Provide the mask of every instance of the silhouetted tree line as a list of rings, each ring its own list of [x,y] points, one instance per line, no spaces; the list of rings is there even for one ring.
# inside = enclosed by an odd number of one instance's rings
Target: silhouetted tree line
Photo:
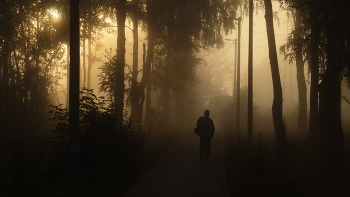
[[[291,33],[286,44],[280,50],[285,53],[287,58],[296,62],[299,97],[298,133],[305,134],[310,142],[317,142],[324,150],[328,150],[330,164],[337,165],[344,162],[344,141],[341,116],[341,104],[342,96],[341,84],[347,81],[349,74],[349,17],[347,13],[349,12],[349,2],[340,0],[336,1],[323,0],[319,1],[307,0],[290,0],[283,1],[288,8],[295,25],[295,27]],[[304,75],[304,68],[307,64],[311,80],[310,98],[307,98],[306,87],[306,83]],[[307,130],[307,99],[310,101],[309,126]]]
[[[66,63],[64,58],[65,52],[64,47],[64,43],[59,35],[59,27],[57,23],[50,15],[45,7],[46,5],[44,2],[39,5],[34,1],[3,1],[1,8],[1,13],[0,24],[2,28],[0,32],[1,42],[1,57],[0,112],[0,123],[3,133],[6,138],[17,138],[15,131],[28,135],[29,131],[23,131],[31,127],[28,125],[40,125],[41,120],[46,116],[48,104],[55,99],[58,80],[66,73],[65,69]]]
[[[168,130],[171,122],[182,122],[191,118],[194,107],[192,100],[195,96],[194,89],[199,77],[195,75],[195,68],[199,61],[194,55],[199,49],[217,45],[222,46],[223,34],[233,28],[233,22],[237,1],[202,1],[120,0],[111,1],[80,0],[80,33],[82,69],[81,86],[90,88],[91,70],[98,58],[93,54],[93,47],[98,48],[97,42],[101,34],[101,29],[109,31],[112,26],[117,26],[117,34],[116,53],[111,55],[111,60],[102,67],[100,90],[108,92],[110,105],[99,99],[88,89],[84,91],[80,101],[79,117],[81,186],[92,186],[85,191],[77,189],[89,196],[94,196],[94,191],[100,195],[114,193],[119,196],[139,174],[143,168],[141,160],[144,141],[140,126],[144,125],[150,132],[156,129],[157,123],[164,122],[162,129]],[[0,8],[0,97],[1,159],[0,196],[51,196],[68,194],[66,188],[68,167],[67,158],[69,150],[68,139],[67,110],[61,106],[49,105],[53,102],[60,103],[58,93],[61,79],[66,77],[70,60],[69,53],[69,1],[48,0],[42,1],[31,0],[27,1],[14,0],[2,2]],[[133,21],[134,50],[133,54],[134,60],[131,72],[125,74],[125,27],[127,18]],[[140,27],[147,35],[147,41],[144,46],[143,65],[138,64],[138,31]],[[112,20],[109,25],[105,20],[108,16]],[[130,114],[126,114],[125,110],[131,108]],[[129,81],[130,89],[124,87]],[[46,120],[53,117],[54,123]],[[175,125],[185,128],[183,124]],[[142,109],[146,101],[146,109]],[[160,103],[151,102],[156,100]]]
[[[126,91],[130,102],[131,112],[135,128],[142,124],[143,111],[145,111],[144,119],[146,124],[151,112],[156,104],[152,104],[148,96],[158,94],[160,110],[163,118],[167,120],[172,111],[177,122],[191,118],[191,105],[190,101],[195,99],[194,89],[198,79],[195,74],[195,69],[199,62],[195,55],[199,48],[205,48],[216,45],[222,46],[223,40],[222,33],[233,28],[233,20],[235,17],[235,11],[238,1],[175,1],[163,1],[149,0],[147,1],[116,1],[121,4],[116,4],[116,13],[118,21],[118,44],[116,57],[103,67],[101,90],[109,92],[114,100],[115,108],[124,108],[124,102],[125,98],[124,93]],[[133,60],[131,72],[130,84],[130,89],[125,89],[123,81],[128,80],[124,75],[125,43],[124,35],[125,17],[130,17],[134,25],[132,30],[134,38]],[[138,23],[142,24],[143,31],[147,32],[147,41],[144,46],[143,55],[142,69],[138,69],[138,34]],[[115,73],[107,72],[103,72],[106,70],[119,70]],[[137,81],[139,71],[141,80]],[[183,113],[185,108],[188,113]],[[183,114],[189,114],[189,116],[183,116]],[[173,108],[179,111],[171,110]]]
[[[98,58],[93,54],[93,47],[98,48],[97,43],[102,29],[109,30],[111,26],[117,26],[117,35],[116,52],[110,55],[110,61],[102,65],[100,89],[108,94],[111,105],[106,105],[89,90],[84,91],[80,104],[81,163],[82,173],[91,183],[104,177],[124,177],[133,169],[137,169],[137,162],[141,157],[143,139],[139,129],[143,128],[151,133],[155,130],[165,130],[171,126],[186,129],[185,121],[193,119],[196,95],[194,90],[200,79],[196,74],[196,67],[201,61],[195,54],[201,49],[223,46],[223,34],[230,32],[234,27],[234,21],[239,5],[245,11],[248,5],[244,2],[237,0],[111,0],[106,1],[90,0],[80,0],[80,39],[82,47],[82,73],[81,86],[91,88],[91,70]],[[1,165],[1,195],[13,195],[5,188],[15,188],[18,196],[25,195],[27,190],[37,194],[30,185],[25,186],[31,178],[35,177],[33,184],[42,184],[39,180],[45,177],[42,172],[64,176],[65,165],[67,150],[67,117],[66,110],[56,106],[52,112],[58,122],[53,126],[47,120],[50,116],[50,103],[61,102],[58,98],[59,81],[67,74],[69,43],[69,1],[48,0],[36,1],[5,0],[1,2],[0,11],[0,90]],[[349,75],[349,7],[346,0],[287,0],[282,2],[287,6],[295,22],[295,27],[282,51],[297,63],[299,100],[298,132],[307,133],[308,140],[317,142],[329,152],[329,163],[336,166],[344,162],[344,139],[341,118],[341,84]],[[275,108],[277,151],[283,150],[287,142],[286,133],[281,113],[282,105],[282,94],[278,75],[274,79]],[[132,21],[133,45],[133,62],[129,73],[124,72],[128,66],[125,62],[125,29],[127,20]],[[306,63],[309,67],[311,79],[309,124],[307,122],[307,97],[305,85],[304,70]],[[50,136],[49,140],[55,153],[51,158],[43,156],[46,144],[37,143],[44,136]],[[143,47],[142,64],[139,64],[139,29],[147,34]],[[276,59],[273,31],[269,31],[270,61]],[[271,10],[267,9],[266,18],[269,30],[273,27]],[[278,74],[278,62],[271,61],[272,71]],[[43,165],[51,170],[41,171]],[[269,9],[271,1],[264,1]],[[107,17],[111,19],[111,25],[106,22]],[[129,114],[124,113],[126,109],[130,109]],[[113,172],[111,176],[107,175],[107,171]],[[104,172],[101,166],[106,166]],[[112,168],[120,165],[119,169]]]

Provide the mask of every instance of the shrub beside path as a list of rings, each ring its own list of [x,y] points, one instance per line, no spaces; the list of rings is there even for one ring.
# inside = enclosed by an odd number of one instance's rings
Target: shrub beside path
[[[156,162],[152,169],[146,172],[135,185],[126,192],[123,197],[207,197],[228,197],[229,195],[227,191],[225,182],[222,143],[222,132],[217,126],[212,142],[211,153],[209,159],[201,159],[199,153],[199,136],[196,136],[193,132],[189,132],[184,135],[175,146],[170,149],[160,160]]]

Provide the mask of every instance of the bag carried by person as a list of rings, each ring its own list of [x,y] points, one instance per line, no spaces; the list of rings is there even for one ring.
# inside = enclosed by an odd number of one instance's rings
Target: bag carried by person
[[[201,130],[197,127],[195,128],[193,129],[195,130],[193,130],[196,135],[201,135]]]
[[[201,128],[202,130],[202,128],[205,124],[207,120],[208,119],[206,119],[203,124],[199,127],[194,128],[194,130],[193,130],[196,135],[200,136],[202,132]]]

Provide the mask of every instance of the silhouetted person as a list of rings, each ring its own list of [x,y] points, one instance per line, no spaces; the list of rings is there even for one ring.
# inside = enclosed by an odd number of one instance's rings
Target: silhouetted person
[[[211,139],[214,135],[215,127],[213,121],[209,116],[210,115],[210,111],[209,110],[205,110],[204,112],[204,116],[201,116],[198,120],[196,124],[199,129],[201,130],[200,139],[200,156],[202,159],[205,155],[206,160],[210,155]]]

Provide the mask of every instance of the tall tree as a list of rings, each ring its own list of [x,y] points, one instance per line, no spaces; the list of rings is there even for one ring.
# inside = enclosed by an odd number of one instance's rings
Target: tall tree
[[[265,6],[265,15],[267,35],[268,41],[269,51],[269,55],[271,70],[274,96],[272,109],[273,121],[275,130],[276,140],[276,146],[278,157],[280,160],[281,167],[283,167],[284,157],[287,140],[282,114],[283,99],[282,96],[282,89],[279,71],[278,64],[276,47],[274,30],[273,21],[273,13],[271,0],[264,0]]]
[[[43,119],[46,114],[46,111],[55,91],[55,87],[60,77],[58,71],[63,63],[64,50],[64,45],[57,35],[59,16],[52,14],[55,10],[53,5],[47,2],[25,1],[15,1],[7,2],[0,8],[0,24],[9,27],[0,29],[0,45],[1,51],[0,58],[2,63],[0,66],[1,74],[0,95],[0,114],[2,123],[9,126],[27,136],[34,134],[27,132],[22,132],[33,126],[37,126],[36,122]],[[15,120],[19,118],[23,120],[23,124],[12,124],[9,120]],[[11,132],[11,136],[17,133]]]
[[[113,105],[116,110],[119,111],[120,115],[122,115],[124,107],[124,94],[125,86],[124,82],[125,78],[124,76],[125,60],[125,51],[126,53],[125,46],[125,32],[126,8],[127,4],[126,6],[127,1],[125,0],[116,0],[115,6],[116,8],[117,16],[116,14],[117,20],[117,26],[118,30],[117,41],[117,55],[115,63],[114,82],[113,94],[114,100]]]
[[[131,15],[133,26],[133,55],[132,70],[130,98],[131,96],[131,116],[133,120],[133,124],[134,128],[136,128],[140,126],[142,115],[140,112],[142,108],[140,110],[140,104],[138,100],[137,93],[136,95],[138,84],[138,79],[137,81],[138,76],[139,68],[138,70],[139,54],[138,56],[139,44],[138,40],[139,38],[139,24],[141,9],[140,0],[134,0],[132,3],[131,8],[132,12]]]
[[[344,141],[341,117],[341,87],[342,73],[348,60],[347,58],[345,44],[346,46],[346,33],[347,21],[345,21],[348,9],[341,5],[346,5],[346,1],[339,0],[335,2],[326,2],[325,6],[327,9],[325,16],[327,20],[325,24],[327,43],[326,47],[327,55],[327,68],[322,80],[325,82],[327,98],[326,104],[327,120],[327,126],[329,153],[329,161],[332,166],[337,166],[344,163]]]
[[[297,130],[298,128],[298,133],[305,134],[306,134],[307,130],[307,92],[305,76],[304,69],[304,63],[302,49],[303,43],[304,41],[302,37],[302,33],[301,10],[299,9],[295,9],[295,25],[294,36],[295,42],[297,46],[295,50],[296,75],[298,87],[298,98],[299,104],[298,109],[298,123]]]
[[[146,0],[145,4],[146,6],[146,13],[145,22],[147,26],[147,52],[142,72],[142,77],[140,82],[132,94],[134,103],[133,108],[133,123],[137,126],[141,125],[142,118],[143,112],[143,106],[145,98],[145,90],[146,86],[149,82],[151,75],[151,69],[153,60],[154,48],[156,37],[156,33],[158,16],[156,15],[157,7],[157,0]]]
[[[10,48],[10,43],[11,37],[14,32],[14,13],[11,11],[16,8],[14,7],[16,2],[12,1],[7,1],[3,3],[0,9],[0,13],[2,17],[0,19],[0,26],[8,28],[1,28],[0,35],[2,39],[1,44],[1,63],[0,70],[1,75],[0,98],[0,115],[1,123],[1,127],[4,128],[4,124],[7,118],[6,114],[9,110],[10,105],[6,103],[9,99],[9,74],[10,64],[9,60],[11,51]]]
[[[304,21],[308,26],[305,31],[311,32],[310,39],[310,47],[305,50],[311,56],[310,61],[312,76],[312,80],[315,88],[311,91],[310,101],[313,108],[310,105],[310,122],[309,135],[309,140],[321,136],[321,147],[328,147],[329,159],[329,164],[334,165],[341,164],[344,160],[344,146],[343,133],[341,119],[341,84],[342,76],[348,57],[345,53],[347,40],[346,37],[347,27],[347,21],[346,23],[348,7],[344,6],[346,2],[341,0],[335,2],[327,0],[312,0],[308,1],[295,1],[295,4],[306,7],[308,12],[304,12]],[[316,120],[320,118],[319,129]],[[323,61],[326,65],[320,65]],[[318,81],[322,82],[318,86]],[[319,111],[311,109],[318,109],[319,106]],[[313,114],[312,119],[311,114]]]
[[[195,98],[187,97],[191,89],[197,79],[194,73],[195,69],[199,62],[193,54],[201,47],[206,48],[214,46],[221,47],[223,44],[223,38],[222,34],[230,31],[233,27],[238,1],[223,1],[219,0],[211,1],[200,1],[196,0],[188,1],[181,0],[179,1],[163,1],[161,4],[162,10],[162,17],[160,21],[161,26],[166,28],[161,32],[165,47],[165,61],[166,70],[170,70],[172,75],[162,74],[170,77],[163,77],[168,80],[162,84],[165,91],[168,88],[164,86],[166,83],[176,96],[176,101],[187,102]],[[174,117],[184,118],[183,111],[179,110]],[[176,105],[182,106],[180,103]],[[164,101],[169,100],[164,98]],[[168,96],[163,97],[167,98]]]
[[[316,8],[314,3],[313,5],[308,6],[310,9],[310,13],[309,11],[311,23],[311,34],[310,53],[311,57],[310,62],[311,72],[311,76],[310,99],[310,111],[308,139],[313,140],[317,139],[318,135],[318,92],[319,70],[319,62],[318,53],[319,55],[318,45],[320,33],[320,30],[318,22],[318,13],[317,6]]]
[[[322,150],[328,147],[329,162],[332,166],[341,164],[344,160],[344,143],[341,116],[341,82],[343,75],[344,69],[346,70],[347,61],[349,61],[349,57],[346,53],[348,49],[348,37],[346,36],[349,28],[348,18],[347,14],[349,10],[348,6],[344,6],[347,2],[340,0],[336,1],[324,0],[296,1],[295,4],[307,7],[307,12],[304,12],[304,21],[308,26],[305,31],[311,32],[310,39],[310,47],[304,51],[312,56],[310,63],[313,67],[314,83],[321,81],[318,87],[318,92],[311,90],[313,95],[312,105],[315,105],[314,110],[319,103],[319,107],[318,117],[316,117],[318,112],[310,111],[310,119],[313,112],[313,122],[319,118],[319,126],[312,126],[310,121],[310,129],[309,138],[320,137]]]
[[[108,29],[108,25],[105,19],[107,18],[109,5],[107,1],[102,3],[98,1],[94,0],[81,0],[80,5],[81,27],[82,25],[81,35],[81,39],[83,43],[82,52],[83,57],[82,58],[82,82],[81,87],[83,88],[85,87],[89,89],[91,88],[91,71],[94,63],[97,58],[93,54],[92,49],[93,51],[93,43],[95,43],[95,51],[97,48],[96,43],[99,38],[101,31]]]
[[[301,5],[298,0],[294,1],[290,1],[285,5],[289,7],[286,9],[288,14],[292,17],[294,24],[294,28],[288,38],[286,43],[280,47],[280,51],[285,55],[285,59],[289,59],[290,62],[295,62],[296,66],[296,76],[298,88],[298,118],[297,133],[301,135],[306,136],[308,132],[307,101],[307,89],[304,70],[306,63],[310,62],[309,48],[309,42],[307,42],[309,35],[309,24],[306,20],[307,16],[304,12],[307,10],[305,5]]]
[[[181,50],[189,48],[194,49],[195,43],[201,42],[205,46],[212,46],[215,44],[222,45],[223,31],[228,32],[230,28],[233,28],[233,21],[235,13],[232,9],[233,5],[238,2],[233,0],[229,1],[216,0],[214,1],[200,1],[196,0],[186,1],[170,1],[146,0],[144,5],[140,6],[144,11],[146,15],[144,19],[147,33],[147,54],[145,64],[143,65],[141,81],[139,82],[135,81],[135,76],[138,71],[133,71],[132,81],[133,81],[131,94],[132,100],[132,113],[133,123],[135,126],[140,125],[143,109],[143,104],[145,96],[145,88],[150,79],[151,67],[154,57],[154,46],[159,44],[159,46],[168,43],[166,40],[181,40],[178,38],[187,38],[186,43],[182,43],[185,47],[176,49],[179,51],[174,51],[175,54],[182,54]],[[118,89],[113,88],[113,98],[121,103],[122,99],[116,97],[122,93],[120,88]],[[122,45],[118,45],[117,58],[112,60],[116,65],[120,64],[121,56],[122,52],[118,50]],[[117,84],[111,84],[103,79],[102,90],[108,90],[109,86],[113,87]],[[118,80],[122,76],[118,73],[119,77],[105,77],[114,80]],[[117,16],[118,24],[118,31],[122,28],[119,24],[122,19]],[[170,31],[169,27],[175,25],[174,31]],[[186,55],[191,56],[193,55],[192,51],[184,56],[186,60]],[[103,71],[108,75],[107,72],[113,71],[107,69]],[[196,66],[192,65],[186,65],[193,68]],[[121,68],[117,68],[118,72],[121,72]],[[119,10],[122,7],[119,2]],[[121,81],[117,85],[121,87]],[[118,32],[118,37],[122,35]],[[136,2],[127,2],[132,4]],[[203,27],[203,21],[206,21]],[[140,1],[141,5],[144,2]],[[136,64],[136,60],[133,62]],[[189,75],[193,77],[195,75]]]
[[[79,21],[80,17],[79,12],[79,0],[71,0],[70,3],[70,61],[69,92],[69,130],[70,152],[70,167],[71,183],[72,187],[78,186],[79,174],[79,157],[80,153],[79,136],[79,96],[80,62],[80,25]]]

